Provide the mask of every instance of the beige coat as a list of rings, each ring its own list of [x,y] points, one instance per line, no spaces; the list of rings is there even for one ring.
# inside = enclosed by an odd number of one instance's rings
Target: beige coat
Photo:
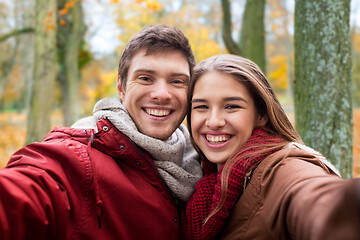
[[[280,151],[264,159],[258,167],[248,176],[244,193],[236,204],[230,215],[228,221],[218,239],[294,239],[298,240],[325,239],[360,239],[360,179],[344,180],[337,175],[328,164],[323,163],[327,161],[321,156],[314,157],[305,146],[292,143]]]

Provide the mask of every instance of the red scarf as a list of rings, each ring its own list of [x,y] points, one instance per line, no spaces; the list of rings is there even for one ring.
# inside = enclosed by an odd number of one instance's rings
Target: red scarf
[[[219,172],[212,173],[204,176],[204,178],[198,182],[195,193],[190,200],[187,205],[184,221],[185,235],[186,239],[200,240],[213,239],[218,235],[226,221],[232,208],[237,200],[241,195],[243,188],[246,173],[250,171],[254,166],[271,154],[276,151],[276,150],[259,154],[255,156],[242,157],[243,155],[264,149],[263,144],[276,143],[282,142],[285,140],[278,136],[272,135],[262,128],[255,129],[250,138],[242,147],[237,156],[239,160],[230,173],[228,183],[228,188],[225,202],[221,209],[203,225],[205,219],[215,208],[220,200],[221,190],[221,173],[223,168],[221,168]]]

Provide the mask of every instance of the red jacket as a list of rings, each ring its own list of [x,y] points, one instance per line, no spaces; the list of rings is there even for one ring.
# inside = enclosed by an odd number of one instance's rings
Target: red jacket
[[[0,170],[0,239],[112,239],[180,239],[179,216],[175,201],[159,174],[148,153],[138,147],[124,135],[117,130],[108,120],[100,120],[97,124],[98,129],[103,129],[96,133],[91,130],[85,130],[69,128],[57,128],[47,135],[42,143],[33,143],[15,153],[11,158],[6,168]]]

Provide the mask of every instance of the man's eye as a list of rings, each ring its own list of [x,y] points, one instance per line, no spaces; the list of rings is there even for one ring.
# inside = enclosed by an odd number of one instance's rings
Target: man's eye
[[[183,83],[181,80],[174,80],[171,82],[176,83],[180,83],[178,84]]]
[[[151,81],[151,78],[146,76],[140,76],[137,78],[143,81],[147,81],[145,82]]]
[[[175,79],[171,81],[172,84],[179,85],[184,85],[185,83],[183,80],[179,79]]]

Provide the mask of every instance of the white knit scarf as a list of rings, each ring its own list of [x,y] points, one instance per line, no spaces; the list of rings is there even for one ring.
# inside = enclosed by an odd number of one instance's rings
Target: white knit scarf
[[[133,142],[150,153],[153,158],[154,163],[157,167],[160,174],[175,196],[187,202],[195,190],[196,183],[202,178],[202,172],[201,167],[198,161],[198,156],[190,141],[189,133],[186,127],[182,123],[168,139],[164,141],[150,137],[139,132],[132,119],[125,108],[117,98],[105,98],[96,103],[93,113],[93,117],[84,118],[75,123],[72,127],[77,128],[91,128],[96,129],[96,122],[103,118],[110,120],[115,127],[124,134],[128,136]]]

